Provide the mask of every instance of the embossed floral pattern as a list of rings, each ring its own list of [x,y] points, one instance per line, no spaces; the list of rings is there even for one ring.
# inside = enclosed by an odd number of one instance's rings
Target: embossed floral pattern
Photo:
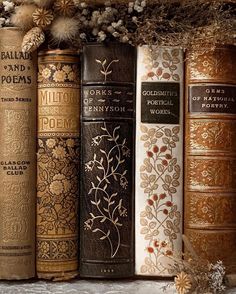
[[[31,130],[29,126],[30,124],[30,111],[26,109],[21,109],[17,110],[13,109],[6,109],[4,112],[4,128],[3,126],[4,138],[5,144],[3,144],[3,152],[4,156],[11,156],[12,154],[19,155],[17,156],[27,154],[28,157],[28,151],[30,147],[29,145],[31,141]],[[14,126],[18,126],[17,128]]]
[[[195,51],[190,53],[189,56],[190,61],[189,62],[190,74],[192,79],[199,79],[203,78],[205,79],[212,78],[216,79],[220,77],[223,78],[230,77],[232,73],[232,71],[230,59],[230,52],[229,55],[223,50],[219,49],[219,50],[212,51],[208,50],[209,51],[203,50]],[[225,66],[225,64],[229,64],[229,66]]]
[[[236,216],[234,212],[234,208],[236,205],[236,201],[235,197],[231,197],[222,195],[211,195],[210,193],[204,194],[206,193],[188,192],[186,195],[186,206],[190,208],[186,212],[186,222],[191,225],[198,224],[204,225],[209,225],[209,224],[217,226],[234,226],[236,223]]]
[[[38,152],[38,182],[37,186],[38,190],[37,207],[38,212],[37,215],[37,234],[41,236],[51,234],[52,235],[68,235],[66,234],[77,236],[77,226],[78,216],[77,212],[78,206],[78,190],[79,140],[70,138],[68,139],[55,138],[51,139],[39,139],[38,142],[39,147]],[[45,249],[53,247],[61,257],[63,249],[60,242],[60,248],[55,248],[57,243],[51,240],[44,242],[49,242],[48,245],[39,240],[38,243],[38,257],[45,259],[49,254],[49,250]],[[63,240],[63,237],[61,241],[67,249],[63,254],[69,256],[76,255],[76,247],[74,248],[75,252],[73,253],[68,251],[71,246],[69,246],[70,240]],[[52,242],[56,243],[53,246],[51,243]]]
[[[59,241],[57,240],[55,241],[41,240],[37,242],[37,249],[38,257],[42,260],[58,260],[73,259],[77,258],[77,244],[78,240],[76,239],[74,240]]]
[[[147,242],[147,251],[148,257],[145,258],[144,263],[141,267],[141,273],[155,274],[156,273],[161,274],[167,270],[158,259],[164,255],[168,255],[172,254],[174,246],[174,242],[177,238],[177,234],[180,233],[181,219],[181,214],[178,207],[174,202],[175,195],[180,184],[179,180],[181,171],[180,166],[173,152],[179,140],[180,127],[176,126],[172,128],[167,128],[162,126],[153,128],[149,128],[141,124],[141,130],[143,134],[141,138],[147,151],[146,156],[140,168],[141,187],[146,198],[146,204],[145,208],[140,215],[141,233]],[[159,238],[160,233],[166,237],[160,242]]]
[[[142,80],[148,81],[149,80],[172,80],[177,81],[181,80],[179,75],[176,71],[180,62],[180,50],[175,48],[171,50],[166,49],[162,50],[156,50],[152,48],[147,47],[143,49],[144,51],[144,57],[143,62],[145,65],[146,73],[142,78]]]
[[[94,209],[89,214],[89,218],[84,223],[84,229],[96,234],[100,240],[103,240],[108,242],[110,249],[110,257],[114,258],[118,252],[122,242],[120,230],[122,226],[123,218],[127,217],[127,208],[123,205],[122,193],[118,191],[114,193],[109,193],[109,187],[115,182],[119,183],[121,191],[126,189],[129,183],[126,176],[127,172],[125,168],[125,161],[127,156],[129,156],[129,149],[126,144],[126,139],[122,139],[119,132],[120,128],[119,125],[114,128],[112,133],[108,129],[105,122],[101,129],[101,133],[98,135],[92,138],[92,145],[98,146],[103,142],[108,142],[112,144],[110,149],[108,151],[101,149],[99,153],[94,154],[93,159],[85,163],[85,173],[94,172],[98,170],[102,171],[103,176],[96,176],[96,182],[91,181],[91,186],[88,195],[91,199],[90,201]],[[111,239],[111,230],[113,232],[113,236]]]
[[[226,159],[219,159],[201,158],[197,159],[193,158],[188,158],[186,174],[187,174],[187,179],[186,184],[193,189],[199,189],[199,187],[204,187],[204,189],[208,188],[212,189],[212,188],[216,189],[223,188],[227,189],[231,186],[233,190],[236,186],[235,179],[236,170],[235,165],[236,167],[236,161],[225,158]]]
[[[201,151],[202,150],[206,150],[211,151],[216,150],[229,151],[231,152],[236,151],[236,140],[232,140],[236,135],[236,127],[232,121],[210,121],[205,119],[197,120],[191,120],[187,126],[188,130],[186,133],[188,134],[189,138],[186,143],[187,143],[187,147],[192,149]]]
[[[40,64],[39,66],[38,81],[42,83],[51,82],[57,82],[55,83],[62,82],[68,82],[79,83],[79,76],[78,67],[75,63],[75,65],[71,65],[60,63],[55,63],[53,64],[46,64],[48,65]]]
[[[198,255],[203,259],[208,260],[211,262],[215,262],[222,259],[226,266],[230,263],[230,259],[235,258],[235,244],[236,236],[235,232],[229,231],[224,231],[220,232],[214,231],[215,232],[204,230],[192,230],[186,229],[186,235],[189,239],[194,249]]]

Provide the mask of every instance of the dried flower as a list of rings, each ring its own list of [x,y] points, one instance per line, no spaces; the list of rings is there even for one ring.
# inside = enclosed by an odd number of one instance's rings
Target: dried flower
[[[4,9],[6,12],[11,11],[14,9],[14,3],[10,1],[3,1],[2,4],[3,2]]]
[[[75,18],[63,17],[61,16],[54,20],[54,21],[51,27],[51,32],[54,42],[59,43],[63,41],[70,42],[68,41],[73,41],[79,33],[79,27],[76,19]]]
[[[225,268],[222,262],[220,260],[215,264],[211,264],[208,260],[200,258],[195,251],[192,245],[187,237],[183,234],[183,239],[185,246],[185,254],[181,253],[179,254],[171,252],[168,247],[165,253],[166,257],[170,259],[173,263],[174,268],[174,272],[177,274],[175,280],[175,285],[176,289],[179,294],[194,293],[201,293],[210,294],[223,293],[226,288],[224,282],[225,272]]]
[[[31,52],[37,49],[45,40],[45,36],[41,28],[37,27],[35,27],[26,33],[26,34],[23,39],[22,46],[22,51],[25,52]]]
[[[222,262],[223,261],[217,261],[217,263],[216,264],[212,264],[210,265],[209,282],[210,287],[213,291],[215,293],[219,292],[223,292],[226,288],[224,284],[225,270],[225,268]]]
[[[219,1],[203,0],[179,1],[176,6],[176,1],[158,1],[134,0],[128,3],[122,3],[118,4],[113,1],[107,1],[103,4],[101,3],[97,6],[76,0],[16,0],[12,1],[8,0],[4,1],[0,1],[0,27],[8,25],[11,17],[13,25],[17,26],[25,30],[29,30],[36,24],[44,29],[45,25],[45,20],[39,19],[37,15],[34,23],[32,15],[36,8],[47,9],[54,9],[56,13],[62,16],[74,17],[68,30],[63,24],[63,30],[59,28],[57,18],[54,20],[50,20],[54,26],[53,34],[46,35],[54,39],[48,42],[55,41],[57,45],[62,41],[68,46],[72,45],[80,49],[83,42],[94,41],[116,40],[134,45],[139,45],[146,44],[150,45],[192,47],[196,49],[203,46],[213,50],[216,43],[229,44],[234,44],[235,40],[235,35],[234,17],[235,9],[233,5],[229,4],[225,5],[223,0]],[[154,76],[162,77],[166,80],[170,79],[170,74],[165,72],[157,63],[154,70],[149,69],[148,77],[152,78]],[[50,23],[48,17],[46,23]]]
[[[47,10],[43,8],[37,8],[33,14],[33,20],[36,25],[43,28],[51,24],[51,23],[53,19],[54,18],[51,10]]]
[[[191,288],[191,280],[189,276],[189,275],[184,272],[181,272],[175,277],[174,282],[175,280],[175,285],[176,289],[179,294],[184,294],[189,293],[189,291]]]
[[[75,8],[76,8],[73,0],[56,0],[54,4],[54,8],[55,12],[59,14],[59,15],[68,16],[73,16],[75,13]]]
[[[16,26],[21,28],[24,30],[28,30],[32,28],[34,26],[33,19],[32,15],[34,11],[35,11],[37,7],[35,5],[31,4],[29,5],[24,5],[17,7],[16,8],[11,18],[11,22]]]
[[[4,26],[3,25],[5,24],[5,18],[0,18],[0,28]]]

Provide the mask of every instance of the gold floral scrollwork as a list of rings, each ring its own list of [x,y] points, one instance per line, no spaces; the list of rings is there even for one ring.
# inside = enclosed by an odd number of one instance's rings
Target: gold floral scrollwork
[[[232,152],[236,152],[236,141],[231,139],[236,136],[236,128],[233,121],[221,121],[217,122],[203,119],[200,120],[194,120],[190,121],[188,127],[187,125],[189,139],[187,142],[187,148],[191,148],[193,150],[207,150],[211,151],[214,150],[219,151],[217,150]]]
[[[114,181],[118,183],[122,189],[126,189],[129,183],[126,176],[127,172],[125,165],[126,157],[130,157],[130,150],[127,146],[126,139],[122,140],[119,133],[120,127],[119,125],[114,128],[112,134],[108,129],[105,122],[101,129],[102,133],[92,138],[92,145],[96,145],[99,146],[103,141],[112,143],[112,147],[107,151],[100,148],[100,153],[94,154],[93,159],[85,163],[85,172],[96,172],[96,170],[100,170],[104,173],[102,177],[96,176],[96,182],[91,182],[91,187],[88,194],[91,198],[91,203],[95,210],[89,213],[90,217],[84,222],[84,229],[88,230],[99,235],[100,240],[104,240],[108,241],[110,248],[110,257],[114,258],[118,252],[121,245],[120,229],[123,225],[121,219],[127,217],[127,208],[123,205],[124,200],[121,198],[122,193],[109,189]],[[101,227],[102,223],[107,224],[106,230]],[[111,236],[111,229],[113,233],[113,239]],[[101,203],[106,203],[106,205],[101,205]]]
[[[104,81],[107,81],[107,76],[111,74],[112,72],[111,66],[114,62],[115,63],[119,62],[119,60],[113,60],[107,65],[106,66],[107,62],[107,59],[105,59],[102,61],[98,59],[94,60],[99,64],[100,64],[102,69],[101,68],[100,72],[104,77]]]
[[[54,248],[62,242],[67,242],[68,248],[72,248],[74,252],[66,251],[67,258],[76,255],[76,246],[70,246],[71,240],[77,239],[77,229],[78,215],[77,211],[78,207],[78,177],[79,155],[79,139],[69,138],[51,138],[47,139],[38,139],[38,179],[37,188],[38,192],[37,203],[37,233],[40,237],[38,243],[38,258],[45,258],[40,248],[52,247]],[[72,236],[69,240],[63,240],[63,236],[58,238],[57,242],[52,240],[48,243],[41,240],[48,235],[53,235],[55,238],[57,235]]]
[[[72,65],[61,63],[56,63],[52,64],[45,64],[47,65],[41,64],[39,65],[38,82],[42,83],[53,82],[55,83],[64,82],[79,84],[80,80],[79,79],[79,75],[78,68],[77,64]]]

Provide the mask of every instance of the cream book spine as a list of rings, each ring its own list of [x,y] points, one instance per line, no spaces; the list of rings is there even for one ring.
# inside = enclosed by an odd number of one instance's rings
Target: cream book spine
[[[172,255],[182,251],[183,170],[183,50],[179,48],[142,46],[138,48],[137,58],[136,125],[136,153],[135,226],[135,248],[136,262],[135,269],[136,275],[155,276],[174,276]]]

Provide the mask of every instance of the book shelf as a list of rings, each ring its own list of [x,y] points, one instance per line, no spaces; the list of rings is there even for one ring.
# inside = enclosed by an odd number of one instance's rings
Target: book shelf
[[[112,281],[102,280],[74,280],[66,282],[48,282],[40,280],[34,281],[31,280],[26,282],[9,281],[9,282],[0,281],[0,294],[162,294],[175,294],[176,292],[173,285],[169,286],[166,291],[163,291],[163,287],[169,284],[172,281],[150,280],[138,280],[116,280]],[[225,293],[228,294],[236,294],[236,288],[232,288]]]

